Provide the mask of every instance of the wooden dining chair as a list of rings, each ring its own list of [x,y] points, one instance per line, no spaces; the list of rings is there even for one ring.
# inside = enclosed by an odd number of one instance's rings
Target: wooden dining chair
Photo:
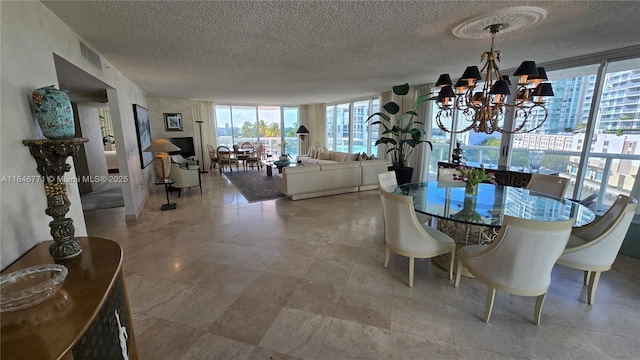
[[[217,152],[212,145],[208,144],[207,145],[208,150],[210,157],[210,169],[214,168],[218,163],[218,157]]]
[[[219,170],[221,174],[227,165],[232,173],[232,166],[234,163],[238,171],[239,170],[238,161],[233,155],[231,151],[228,147],[224,146],[218,146],[216,150],[218,155]]]

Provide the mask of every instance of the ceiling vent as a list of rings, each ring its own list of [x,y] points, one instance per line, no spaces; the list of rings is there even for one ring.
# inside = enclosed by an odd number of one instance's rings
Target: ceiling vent
[[[101,59],[99,54],[90,48],[85,44],[81,41],[79,41],[82,56],[99,69],[102,70],[101,63]]]

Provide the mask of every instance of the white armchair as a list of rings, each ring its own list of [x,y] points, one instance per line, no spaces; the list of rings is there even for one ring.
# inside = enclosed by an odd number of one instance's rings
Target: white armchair
[[[175,155],[170,155],[172,163],[176,164],[180,167],[184,169],[194,169],[198,170],[199,168],[198,161],[196,160],[186,159],[181,155],[177,154]]]
[[[200,192],[202,195],[202,189],[201,182],[200,173],[198,169],[184,169],[179,167],[178,164],[171,164],[170,170],[169,177],[175,181],[175,183],[171,185],[171,188],[178,190],[178,198],[181,194],[181,189],[185,188],[189,188],[197,186],[200,187]]]
[[[412,197],[390,193],[381,188],[380,193],[382,198],[386,244],[385,269],[388,265],[391,251],[399,255],[409,257],[409,287],[413,287],[414,263],[414,258],[431,258],[439,255],[450,254],[449,280],[453,278],[453,268],[456,246],[454,241],[448,236],[434,228],[423,226],[419,223],[415,213]]]
[[[569,240],[567,247],[558,260],[557,264],[584,271],[584,284],[588,286],[588,304],[593,304],[597,286],[601,272],[609,270],[613,264],[634,216],[635,210],[638,205],[638,201],[625,195],[619,195],[615,202],[603,216],[597,218],[591,223],[582,227],[574,229]]]
[[[542,306],[551,280],[551,273],[553,266],[561,254],[568,241],[575,219],[556,222],[526,220],[505,215],[501,229],[496,239],[489,245],[474,245],[466,246],[457,252],[458,264],[454,287],[459,286],[463,264],[476,279],[488,285],[488,290],[485,308],[484,321],[489,322],[495,296],[496,289],[520,296],[537,296],[534,314],[534,324],[539,325]]]

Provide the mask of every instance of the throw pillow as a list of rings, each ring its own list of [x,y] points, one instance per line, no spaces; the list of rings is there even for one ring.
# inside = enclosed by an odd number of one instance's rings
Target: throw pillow
[[[350,161],[358,161],[360,160],[359,157],[360,154],[356,153],[355,154],[351,154],[349,157]]]
[[[331,160],[331,152],[328,150],[325,149],[319,153],[318,159],[321,160]]]
[[[317,147],[315,146],[314,145],[311,149],[311,158],[317,159]]]
[[[364,152],[360,155],[360,158],[363,160],[368,160],[367,154]]]
[[[375,155],[371,154],[373,155],[371,155],[366,159],[371,160],[375,160],[376,159]]]

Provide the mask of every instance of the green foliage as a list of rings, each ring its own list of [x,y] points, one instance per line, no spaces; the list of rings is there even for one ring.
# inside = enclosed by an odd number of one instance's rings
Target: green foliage
[[[499,138],[493,137],[486,137],[484,141],[480,143],[480,145],[485,146],[498,147],[501,145],[501,141]]]
[[[416,146],[421,143],[427,143],[432,151],[432,146],[431,142],[423,139],[425,132],[421,125],[424,123],[414,120],[414,117],[418,115],[416,111],[419,107],[426,99],[424,96],[419,96],[411,109],[403,113],[400,106],[396,103],[392,101],[385,104],[383,108],[386,112],[378,112],[373,114],[367,118],[367,122],[377,116],[379,120],[371,122],[370,125],[381,125],[384,129],[381,134],[381,137],[376,141],[375,145],[386,144],[388,147],[387,153],[391,154],[392,167],[407,167],[408,160]],[[393,93],[401,97],[401,104],[405,95],[407,95],[410,88],[408,84],[393,86]]]

